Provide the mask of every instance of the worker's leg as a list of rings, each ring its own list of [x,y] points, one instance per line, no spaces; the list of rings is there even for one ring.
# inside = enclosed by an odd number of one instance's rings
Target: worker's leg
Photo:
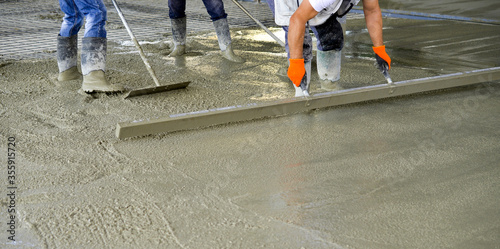
[[[105,26],[107,18],[107,10],[102,0],[77,0],[75,2],[78,8],[84,15],[86,20],[84,37],[82,40],[82,48],[81,61],[83,78],[82,89],[86,92],[92,92],[96,91],[103,92],[109,92],[124,91],[123,87],[115,85],[112,85],[107,81],[105,73],[106,67],[107,42]]]
[[[81,77],[81,72],[80,74],[77,68],[77,50],[78,52],[77,43],[78,39],[77,35],[83,24],[83,14],[79,12],[74,0],[59,0],[60,7],[64,14],[64,16],[60,31],[57,38],[57,61],[59,70],[58,81],[65,81],[77,79]]]
[[[179,56],[185,53],[186,35],[187,28],[185,11],[186,5],[186,0],[168,0],[169,11],[169,15],[171,23],[171,27],[174,45],[174,49],[172,51],[169,55],[172,56]]]
[[[107,11],[105,6],[102,0],[75,0],[76,5],[81,13],[84,15],[86,20],[84,37],[97,37],[106,38],[107,34],[106,31],[105,26],[107,19]]]
[[[77,7],[74,0],[59,0],[60,7],[62,11],[65,15],[64,14],[63,20],[59,34],[61,36],[66,37],[70,37],[78,34],[79,31],[83,24],[83,13],[80,12]]]
[[[341,51],[343,47],[343,32],[341,24],[338,22],[337,17],[333,14],[326,22],[321,25],[313,27],[312,29],[317,38],[317,68],[319,79],[320,77],[321,88],[327,90],[333,90],[338,89],[337,81],[340,79],[341,57]]]
[[[223,57],[231,61],[240,63],[244,62],[244,59],[236,55],[233,51],[232,44],[229,27],[227,19],[227,14],[225,13],[224,6],[222,0],[202,0],[210,16],[214,26],[217,36],[220,49],[222,52]]]
[[[227,18],[227,13],[225,12],[224,5],[222,1],[223,0],[203,0],[203,2],[209,15],[210,15],[212,21],[218,21],[216,20]]]

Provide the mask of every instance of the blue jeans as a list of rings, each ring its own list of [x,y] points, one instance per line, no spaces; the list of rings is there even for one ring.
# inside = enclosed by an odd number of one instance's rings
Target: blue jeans
[[[336,15],[332,15],[329,19],[322,24],[317,26],[309,26],[314,33],[317,39],[317,46],[318,50],[322,51],[326,51],[335,50],[340,51],[343,47],[343,31],[341,25],[338,21]],[[310,61],[312,58],[312,39],[307,28],[304,37],[303,53],[303,57],[305,61]],[[285,32],[285,39],[286,49],[289,59],[288,34],[288,26],[281,26]],[[275,11],[274,4],[274,0],[267,0],[267,2],[274,15]]]
[[[107,19],[107,10],[102,0],[59,0],[60,8],[65,13],[59,35],[65,37],[69,37],[78,34],[83,24],[83,18],[85,17],[86,22],[85,27],[84,37],[95,37],[106,38],[105,24]]]
[[[222,0],[202,0],[212,21],[214,21],[228,17],[225,12],[224,7]],[[185,12],[186,6],[186,0],[168,0],[169,13],[169,17],[172,19],[182,18],[186,16]]]

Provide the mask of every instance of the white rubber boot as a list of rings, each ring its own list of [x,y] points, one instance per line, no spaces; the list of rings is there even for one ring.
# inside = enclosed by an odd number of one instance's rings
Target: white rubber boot
[[[107,43],[107,38],[91,37],[82,38],[82,52],[81,59],[83,79],[82,90],[88,93],[95,92],[120,92],[125,90],[122,86],[112,85],[107,80],[105,74]]]
[[[241,63],[245,62],[245,60],[235,54],[232,48],[231,38],[230,33],[229,26],[226,18],[222,18],[213,22],[217,36],[220,49],[221,49],[223,57],[229,60],[234,62]]]
[[[186,17],[181,17],[183,18],[174,19],[170,19],[171,23],[171,27],[173,38],[174,44],[174,48],[170,54],[168,55],[173,57],[178,56],[185,54],[186,46],[186,32],[187,26],[186,21]]]
[[[78,48],[77,43],[78,40],[76,35],[69,37],[64,37],[59,35],[57,39],[57,61],[59,70],[58,81],[66,81],[80,79],[83,75],[78,71],[77,64],[77,52]]]
[[[323,51],[317,50],[317,70],[321,85],[321,89],[329,91],[335,90],[339,90],[338,81],[340,79],[341,59],[341,51],[332,50],[330,51]]]

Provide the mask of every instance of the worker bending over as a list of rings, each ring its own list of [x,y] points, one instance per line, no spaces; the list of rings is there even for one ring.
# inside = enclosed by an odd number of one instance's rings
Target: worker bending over
[[[303,0],[299,5],[299,0],[276,0],[268,2],[275,15],[275,22],[285,29],[289,66],[287,74],[296,89],[295,97],[308,96],[311,75],[312,43],[308,28],[312,29],[317,39],[317,69],[322,88],[326,90],[334,90],[337,86],[336,82],[340,77],[341,51],[344,43],[343,32],[339,19],[345,16],[360,0]],[[385,51],[382,34],[382,17],[380,8],[377,0],[363,0],[363,9],[366,23],[379,69],[390,68],[391,59]]]

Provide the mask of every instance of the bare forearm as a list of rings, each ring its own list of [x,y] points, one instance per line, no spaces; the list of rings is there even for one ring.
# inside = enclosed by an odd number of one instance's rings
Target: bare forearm
[[[299,59],[303,58],[303,44],[305,29],[305,23],[303,22],[298,18],[294,15],[295,16],[292,16],[290,20],[290,24],[288,34],[288,41],[290,54],[290,58],[293,59]]]
[[[363,7],[367,28],[372,42],[375,47],[383,45],[383,37],[382,32],[383,25],[381,11],[377,0],[363,0]]]
[[[299,8],[295,11],[290,20],[289,30],[288,35],[288,40],[290,52],[290,59],[299,59],[303,58],[303,45],[306,23],[312,18],[317,15],[318,12],[314,10],[309,1],[310,0],[305,0],[300,4]]]

